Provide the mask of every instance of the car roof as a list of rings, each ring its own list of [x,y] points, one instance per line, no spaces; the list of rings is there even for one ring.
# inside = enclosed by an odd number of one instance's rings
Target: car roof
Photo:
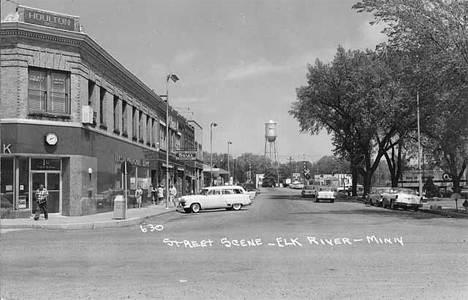
[[[243,187],[242,186],[232,185],[228,185],[224,186],[215,186],[205,187],[202,189],[221,189],[238,188],[243,189]]]

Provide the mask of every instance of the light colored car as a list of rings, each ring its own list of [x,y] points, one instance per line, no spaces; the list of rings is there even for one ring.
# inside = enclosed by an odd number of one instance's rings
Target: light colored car
[[[183,209],[187,213],[191,212],[196,213],[200,211],[200,210],[225,208],[227,210],[239,210],[244,206],[252,205],[249,194],[240,186],[213,186],[209,187],[203,188],[198,195],[190,195],[179,197],[179,208]]]
[[[334,203],[336,197],[336,193],[335,190],[329,187],[320,187],[316,192],[316,197],[315,202],[319,202],[321,200],[326,200],[330,202],[330,203]]]
[[[384,208],[388,207],[391,209],[403,208],[406,209],[412,209],[417,212],[422,205],[423,207],[422,201],[422,197],[418,195],[416,191],[410,188],[402,188],[394,187],[387,192],[382,194],[383,199],[382,206]]]
[[[383,202],[383,198],[382,194],[384,193],[388,193],[391,189],[391,187],[372,187],[371,191],[370,192],[367,196],[366,199],[366,203],[370,204],[372,206],[382,206]]]

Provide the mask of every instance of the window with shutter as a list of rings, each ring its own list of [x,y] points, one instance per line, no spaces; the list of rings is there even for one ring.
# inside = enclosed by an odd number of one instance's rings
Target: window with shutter
[[[29,68],[28,85],[28,104],[29,112],[34,113],[70,114],[69,84],[70,78],[70,74],[66,72],[35,68]]]

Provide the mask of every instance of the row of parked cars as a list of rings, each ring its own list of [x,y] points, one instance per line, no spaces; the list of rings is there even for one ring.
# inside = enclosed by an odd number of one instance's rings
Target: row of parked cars
[[[379,206],[384,208],[397,209],[397,208],[410,209],[417,211],[423,206],[422,202],[423,198],[413,189],[409,188],[393,187],[373,187],[370,192],[365,199],[365,203],[374,206]]]
[[[334,203],[336,196],[336,191],[334,188],[325,186],[319,186],[321,187],[310,185],[304,185],[302,189],[301,194],[303,198],[314,198],[315,202],[318,202],[322,200],[327,201],[331,203]]]

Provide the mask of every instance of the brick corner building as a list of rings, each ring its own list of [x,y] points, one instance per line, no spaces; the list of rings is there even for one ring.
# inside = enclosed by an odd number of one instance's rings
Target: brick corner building
[[[170,108],[169,120],[166,120],[166,102],[155,93],[86,34],[81,29],[79,17],[55,13],[18,5],[17,11],[2,21],[0,34],[1,68],[1,100],[0,104],[1,134],[1,190],[2,208],[35,212],[34,192],[42,182],[50,192],[48,204],[49,212],[69,216],[77,216],[112,210],[114,196],[123,193],[124,179],[121,169],[122,162],[127,161],[132,164],[127,183],[131,196],[139,184],[145,192],[145,201],[150,186],[166,183],[166,168],[169,168],[170,182],[175,184],[180,194],[197,192],[202,185],[201,144],[201,129],[196,122],[187,120],[176,111]],[[200,154],[193,160],[179,160],[177,152],[189,149]],[[167,138],[170,142],[170,161],[168,167],[165,162]],[[169,126],[169,137],[166,136],[166,126]],[[130,196],[129,205],[133,205]]]

